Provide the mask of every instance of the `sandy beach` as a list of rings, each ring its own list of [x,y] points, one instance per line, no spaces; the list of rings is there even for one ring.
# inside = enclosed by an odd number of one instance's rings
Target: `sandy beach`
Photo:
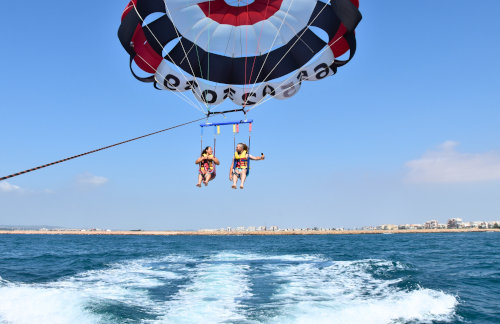
[[[241,235],[345,235],[368,234],[397,234],[420,233],[452,233],[475,232],[500,232],[500,229],[428,229],[424,230],[355,230],[333,231],[246,231],[233,231],[229,232],[221,231],[95,231],[87,230],[83,231],[79,230],[0,230],[0,234],[13,234],[34,235],[38,234],[47,235],[161,235],[165,236],[182,235],[220,236]]]

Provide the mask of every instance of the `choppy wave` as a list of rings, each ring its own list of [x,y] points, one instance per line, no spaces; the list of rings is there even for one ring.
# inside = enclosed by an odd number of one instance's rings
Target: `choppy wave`
[[[88,271],[52,282],[41,284],[23,284],[7,282],[0,278],[0,322],[15,323],[114,323],[132,322],[155,323],[378,323],[453,321],[458,302],[456,297],[443,292],[420,287],[411,289],[398,287],[398,283],[403,279],[406,265],[383,260],[334,261],[313,255],[269,255],[232,252],[224,252],[201,258],[179,255],[174,255],[145,259],[139,259],[111,265],[104,269]]]
[[[283,305],[279,316],[269,320],[270,323],[329,323],[333,320],[337,323],[385,323],[417,321],[427,322],[435,320],[452,321],[457,301],[455,297],[442,292],[421,288],[411,291],[397,289],[396,285],[401,279],[388,280],[376,279],[370,270],[376,272],[401,270],[405,267],[399,263],[394,263],[381,260],[361,260],[359,261],[344,261],[330,262],[321,265],[308,263],[289,266],[276,272],[280,276],[286,279],[287,283],[281,286],[278,293],[274,297],[275,301]]]
[[[236,265],[229,263],[202,263],[197,268],[191,279],[189,284],[182,288],[174,297],[171,302],[165,304],[165,310],[166,314],[159,319],[166,323],[205,323],[236,322],[245,320],[245,311],[242,307],[241,300],[251,296],[250,291],[249,279],[247,274],[248,266],[240,264]]]

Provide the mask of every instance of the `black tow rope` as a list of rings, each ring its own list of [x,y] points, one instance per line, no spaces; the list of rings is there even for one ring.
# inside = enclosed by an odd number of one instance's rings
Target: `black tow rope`
[[[84,153],[73,156],[57,161],[43,165],[30,169],[13,174],[6,176],[0,178],[0,182],[1,181],[14,177],[27,173],[44,168],[50,166],[83,156],[114,147],[123,144],[130,142],[150,136],[170,130],[183,126],[190,124],[206,119],[206,117],[198,119],[184,123],[174,126],[161,130],[141,136],[127,140],[111,145],[100,148]]]

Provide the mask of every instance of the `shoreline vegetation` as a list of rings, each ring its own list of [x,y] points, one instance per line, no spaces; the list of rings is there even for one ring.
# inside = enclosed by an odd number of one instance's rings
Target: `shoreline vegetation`
[[[161,231],[129,230],[126,231],[114,230],[99,231],[95,230],[0,230],[0,234],[15,234],[34,235],[38,234],[47,235],[138,235],[161,236],[254,236],[259,235],[263,236],[270,235],[345,235],[368,234],[389,234],[444,233],[490,232],[500,232],[500,229],[430,229],[408,230],[320,230],[282,231],[233,231],[229,232],[219,231]]]

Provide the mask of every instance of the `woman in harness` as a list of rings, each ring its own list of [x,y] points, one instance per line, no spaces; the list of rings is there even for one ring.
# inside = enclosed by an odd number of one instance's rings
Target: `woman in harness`
[[[215,166],[220,164],[219,160],[213,155],[213,150],[211,146],[207,146],[202,152],[200,157],[194,162],[199,165],[199,171],[197,187],[201,187],[202,180],[206,187],[209,181],[213,180],[216,176],[216,171]]]
[[[264,160],[265,156],[262,153],[260,157],[251,156],[253,155],[248,154],[248,146],[243,143],[239,143],[236,147],[236,151],[234,155],[232,164],[230,170],[229,178],[233,183],[232,188],[235,189],[237,188],[237,182],[240,177],[241,180],[240,189],[244,189],[244,183],[249,172],[249,160]]]

